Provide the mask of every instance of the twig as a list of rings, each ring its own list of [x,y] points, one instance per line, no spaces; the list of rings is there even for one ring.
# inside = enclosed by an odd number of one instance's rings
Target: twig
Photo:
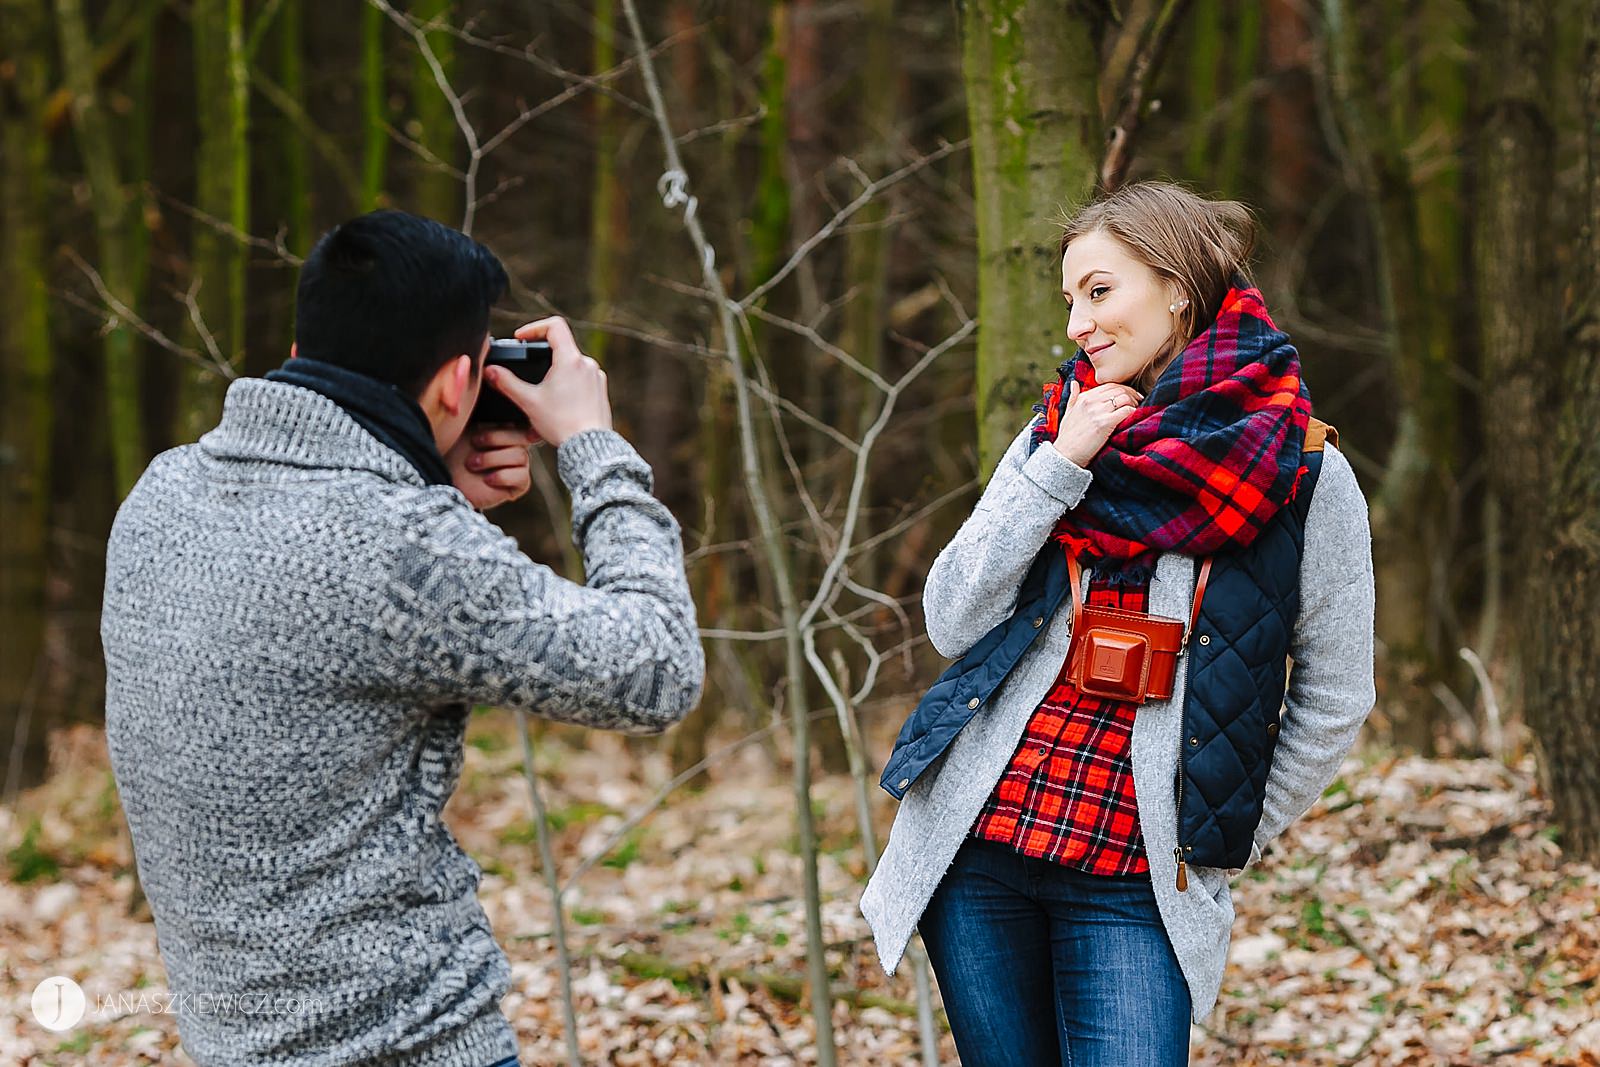
[[[634,829],[660,808],[670,794],[714,765],[772,734],[782,724],[776,721],[708,755],[695,764],[676,775],[659,789],[650,799],[636,809],[594,850],[585,856],[560,889],[563,895],[571,892],[580,878],[612,851]],[[812,712],[812,719],[824,718],[829,711]]]
[[[563,1017],[569,1065],[580,1067],[582,1060],[577,1038],[577,1024],[571,977],[571,966],[566,937],[562,891],[551,845],[547,814],[540,794],[534,769],[534,753],[527,712],[518,711],[518,718],[524,757],[524,775],[529,787],[538,847],[545,879],[551,894],[553,914],[553,928],[562,998]]]
[[[761,481],[749,391],[740,349],[740,332],[734,316],[741,306],[728,298],[716,265],[715,250],[706,237],[698,215],[699,200],[689,192],[689,179],[682,163],[635,0],[622,0],[650,105],[662,143],[667,168],[657,183],[665,208],[682,210],[683,223],[698,257],[704,282],[715,295],[718,318],[734,388],[742,473],[782,613],[785,631],[785,674],[795,750],[794,771],[797,823],[805,897],[807,956],[811,1013],[815,1029],[815,1049],[819,1067],[832,1067],[838,1059],[830,1012],[829,978],[822,931],[815,834],[811,811],[809,725],[793,584],[785,548],[781,542],[770,495]]]
[[[61,295],[69,302],[103,317],[108,309],[111,314],[104,323],[105,329],[116,329],[125,323],[161,347],[192,362],[199,367],[229,379],[236,377],[236,372],[224,362],[219,362],[175,341],[143,319],[110,291],[100,274],[69,247],[64,250],[65,257],[85,275],[105,306],[97,307],[67,292]]]
[[[1492,755],[1501,762],[1505,762],[1505,747],[1499,706],[1493,684],[1481,659],[1472,648],[1464,646],[1457,653],[1471,668],[1483,694],[1485,716],[1487,723],[1487,747]]]
[[[970,146],[970,138],[944,144],[938,149],[872,182],[855,198],[841,209],[826,223],[798,246],[787,262],[767,280],[740,300],[738,306],[743,312],[787,277],[810,253],[812,249],[831,236],[850,217],[870,203],[880,192],[933,163]]]

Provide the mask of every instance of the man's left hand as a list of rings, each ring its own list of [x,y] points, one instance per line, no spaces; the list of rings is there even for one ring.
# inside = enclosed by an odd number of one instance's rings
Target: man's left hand
[[[498,427],[469,427],[444,457],[454,484],[477,510],[485,510],[514,500],[525,494],[531,486],[529,446],[540,439],[531,428]]]

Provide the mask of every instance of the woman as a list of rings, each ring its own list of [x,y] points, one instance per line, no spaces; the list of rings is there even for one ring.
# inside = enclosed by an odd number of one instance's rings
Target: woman
[[[902,801],[887,846],[861,901],[885,969],[892,975],[914,928],[922,932],[963,1064],[1165,1065],[1186,1063],[1189,1022],[1206,1019],[1217,999],[1234,914],[1228,881],[1314,802],[1333,777],[1373,704],[1373,584],[1366,505],[1331,428],[1313,419],[1296,352],[1243,274],[1251,233],[1247,209],[1163,183],[1135,183],[1089,206],[1068,223],[1060,243],[1069,337],[1078,346],[1000,462],[974,511],[931,567],[923,596],[929,639],[944,656],[959,657],[906,721],[882,781]]]

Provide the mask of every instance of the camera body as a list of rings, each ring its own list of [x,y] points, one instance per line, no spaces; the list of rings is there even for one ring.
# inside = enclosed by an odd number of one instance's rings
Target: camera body
[[[500,366],[512,372],[520,379],[531,384],[536,384],[543,380],[551,367],[552,351],[549,342],[493,339],[484,366]],[[470,424],[500,424],[527,426],[528,420],[521,410],[506,396],[485,381],[480,388],[479,397],[469,420]]]

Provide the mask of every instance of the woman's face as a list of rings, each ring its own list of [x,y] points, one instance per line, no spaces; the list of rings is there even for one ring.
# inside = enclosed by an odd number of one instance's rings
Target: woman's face
[[[1171,347],[1179,317],[1169,309],[1172,303],[1182,299],[1176,286],[1134,257],[1122,242],[1104,232],[1090,232],[1071,241],[1063,258],[1063,295],[1070,307],[1067,336],[1083,349],[1093,366],[1097,383],[1129,383]]]

